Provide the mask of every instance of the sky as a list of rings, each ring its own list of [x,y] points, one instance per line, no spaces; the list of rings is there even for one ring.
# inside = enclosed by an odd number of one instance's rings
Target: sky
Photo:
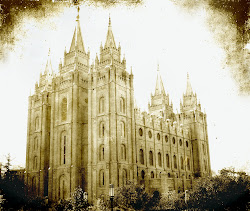
[[[112,28],[116,43],[121,45],[122,54],[126,59],[128,72],[132,68],[134,76],[134,86],[136,103],[141,110],[146,110],[151,94],[155,88],[158,64],[166,92],[168,92],[174,106],[174,111],[179,111],[180,100],[186,88],[187,73],[189,73],[191,84],[199,99],[203,110],[207,114],[208,132],[210,149],[211,167],[214,172],[223,168],[232,166],[239,170],[250,172],[250,142],[249,137],[250,125],[248,121],[250,117],[250,96],[246,94],[239,94],[237,85],[230,71],[230,67],[225,65],[226,53],[207,24],[209,14],[207,10],[201,7],[194,12],[186,12],[171,1],[161,0],[157,1],[147,0],[141,5],[134,7],[129,7],[123,4],[105,8],[84,4],[80,6],[80,22],[85,48],[90,50],[90,62],[94,61],[95,55],[99,53],[100,45],[105,43],[109,16],[111,16]],[[40,71],[44,71],[50,49],[51,60],[53,69],[57,72],[60,58],[63,58],[64,49],[69,50],[70,45],[73,34],[77,12],[76,6],[66,7],[58,13],[40,21],[30,16],[24,16],[14,31],[17,41],[4,60],[0,61],[0,91],[2,99],[0,106],[0,114],[1,120],[0,125],[1,135],[0,162],[5,162],[5,156],[10,153],[13,165],[25,165],[27,129],[28,96],[34,92],[35,82],[39,80]],[[234,27],[230,32],[234,33]]]

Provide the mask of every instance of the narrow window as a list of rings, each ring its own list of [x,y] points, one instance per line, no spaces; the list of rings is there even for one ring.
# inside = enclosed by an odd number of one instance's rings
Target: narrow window
[[[158,164],[161,168],[162,165],[161,154],[159,151],[158,156]]]
[[[61,103],[61,119],[62,121],[66,121],[67,119],[67,99],[65,98],[64,97]]]
[[[175,144],[175,140],[174,136],[172,140],[173,144]]]
[[[121,113],[125,113],[125,102],[124,98],[121,97],[120,100],[120,111]]]
[[[101,97],[99,101],[99,113],[104,113],[104,97]]]
[[[173,157],[174,164],[174,168],[177,169],[177,160],[175,154]]]
[[[101,122],[99,126],[100,127],[99,130],[99,136],[100,138],[104,137],[105,133],[105,127],[104,122]]]
[[[100,186],[104,186],[105,184],[105,179],[104,170],[102,170],[104,169],[100,170]]]
[[[187,158],[187,169],[190,170],[190,160],[191,159]]]
[[[152,167],[153,165],[153,152],[151,150],[149,153],[149,163]]]
[[[104,160],[104,145],[101,145],[99,151],[100,149],[99,154],[99,160],[102,161]]]
[[[122,144],[121,147],[121,158],[122,160],[126,160],[126,149],[125,145]]]
[[[139,153],[140,163],[143,164],[144,164],[144,153],[142,149],[141,148]]]
[[[168,169],[170,167],[170,163],[169,156],[170,155],[166,154],[166,164]]]
[[[124,122],[121,122],[121,137],[125,137],[125,126]]]
[[[123,185],[126,185],[127,183],[127,173],[126,169],[123,169],[122,178]]]
[[[63,164],[67,163],[66,162],[66,136],[64,136],[63,147]]]
[[[141,172],[141,177],[143,181],[145,178],[145,173],[143,169]]]
[[[184,169],[184,161],[182,155],[181,158],[181,169]]]
[[[151,171],[151,178],[154,178],[154,173],[155,172]]]
[[[35,129],[36,131],[39,130],[39,117],[36,117],[35,120]]]

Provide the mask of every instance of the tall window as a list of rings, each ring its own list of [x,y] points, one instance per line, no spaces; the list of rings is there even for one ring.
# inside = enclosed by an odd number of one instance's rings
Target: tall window
[[[35,120],[35,129],[36,131],[39,130],[39,117],[36,117]]]
[[[125,113],[125,101],[123,97],[121,97],[120,100],[120,111],[121,113]]]
[[[105,176],[103,168],[101,171],[100,169],[100,175],[99,176],[100,178],[99,179],[100,185],[101,187],[105,185]]]
[[[143,169],[141,172],[141,179],[144,180],[145,178],[145,173]]]
[[[122,181],[123,185],[126,185],[127,181],[127,173],[126,169],[123,169],[122,176]]]
[[[151,171],[151,178],[154,178],[154,173],[155,172]]]
[[[33,162],[34,162],[33,165],[33,169],[36,170],[37,170],[38,165],[37,164],[38,160],[37,162],[37,156],[35,156]]]
[[[149,163],[152,167],[153,165],[153,152],[151,150],[149,153]]]
[[[121,122],[120,126],[121,124],[121,137],[125,137],[125,126],[124,122]]]
[[[141,164],[144,164],[144,153],[142,149],[140,149],[139,154],[139,159]]]
[[[34,139],[33,148],[35,151],[38,147],[38,138],[36,137]]]
[[[65,199],[65,194],[66,190],[65,185],[65,179],[63,174],[61,177],[60,175],[59,182],[59,198],[61,199]]]
[[[187,158],[187,169],[190,170],[190,160],[191,159]]]
[[[99,101],[99,113],[104,113],[104,97],[101,97]]]
[[[67,141],[66,132],[64,132],[66,131],[62,132],[61,136],[61,140],[60,147],[61,145],[60,150],[60,161],[61,165],[64,164],[66,164],[66,160],[67,146]]]
[[[104,160],[104,145],[101,145],[99,151],[100,149],[99,154],[99,160],[102,161]]]
[[[121,158],[122,160],[126,160],[126,148],[124,144],[122,144],[121,147]]]
[[[158,164],[161,168],[162,164],[161,153],[159,151],[158,156]]]
[[[182,155],[181,158],[181,169],[184,169],[184,161]]]
[[[170,155],[166,154],[166,164],[168,169],[170,166],[170,161],[169,156]]]
[[[177,169],[177,159],[175,155],[173,156],[174,168]]]
[[[32,179],[31,190],[32,188],[32,193],[36,194],[36,177],[33,177]]]
[[[104,122],[100,122],[99,129],[99,137],[104,137],[105,133],[105,127]]]
[[[67,119],[67,98],[63,98],[61,104],[61,119],[62,121],[66,121]]]

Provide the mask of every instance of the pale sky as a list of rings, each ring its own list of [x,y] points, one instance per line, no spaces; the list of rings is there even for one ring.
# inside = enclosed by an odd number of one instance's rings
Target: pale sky
[[[250,142],[249,137],[250,125],[248,121],[250,117],[250,97],[237,95],[237,87],[230,74],[229,68],[224,65],[225,54],[214,38],[206,23],[207,14],[204,9],[191,14],[183,11],[170,2],[164,0],[158,1],[148,0],[141,6],[135,8],[123,6],[118,6],[114,8],[106,8],[90,6],[81,6],[80,13],[80,22],[85,49],[89,48],[92,62],[99,51],[100,43],[104,44],[108,27],[108,18],[111,14],[112,27],[116,43],[121,45],[122,57],[124,53],[127,61],[127,71],[132,65],[134,77],[135,98],[138,106],[143,110],[147,110],[148,101],[155,87],[158,63],[165,88],[174,104],[174,110],[179,110],[179,104],[186,87],[186,77],[188,71],[193,89],[196,93],[203,109],[207,113],[211,163],[212,170],[216,171],[225,167],[233,166],[238,169],[250,172]],[[4,62],[0,62],[0,86],[2,101],[0,106],[1,130],[0,162],[5,162],[4,155],[11,154],[13,165],[25,165],[28,101],[29,93],[33,93],[35,82],[39,79],[40,71],[44,71],[47,60],[49,48],[50,48],[53,68],[57,72],[59,62],[63,55],[65,47],[69,49],[74,29],[77,12],[75,7],[65,8],[63,13],[49,18],[45,21],[39,22],[30,18],[24,18],[15,33],[19,40],[17,44]]]

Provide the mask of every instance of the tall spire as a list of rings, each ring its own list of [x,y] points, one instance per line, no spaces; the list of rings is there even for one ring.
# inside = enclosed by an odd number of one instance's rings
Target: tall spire
[[[187,72],[187,84],[186,91],[186,95],[192,95],[193,93],[191,85],[189,78],[189,74]]]
[[[83,40],[82,38],[80,25],[79,14],[80,9],[78,5],[78,13],[76,19],[76,25],[73,36],[70,48],[70,52],[75,51],[76,49],[76,48],[81,51],[84,52],[85,52]]]
[[[108,30],[106,38],[106,40],[104,48],[112,47],[116,48],[116,46],[113,33],[112,31],[111,20],[110,14],[109,16],[109,21]]]
[[[45,69],[44,74],[51,74],[52,76],[53,72],[51,63],[50,50],[49,48],[47,63],[46,62],[46,66]]]
[[[162,80],[159,69],[159,65],[158,63],[157,70],[157,78],[155,90],[155,95],[165,94],[165,91]]]

